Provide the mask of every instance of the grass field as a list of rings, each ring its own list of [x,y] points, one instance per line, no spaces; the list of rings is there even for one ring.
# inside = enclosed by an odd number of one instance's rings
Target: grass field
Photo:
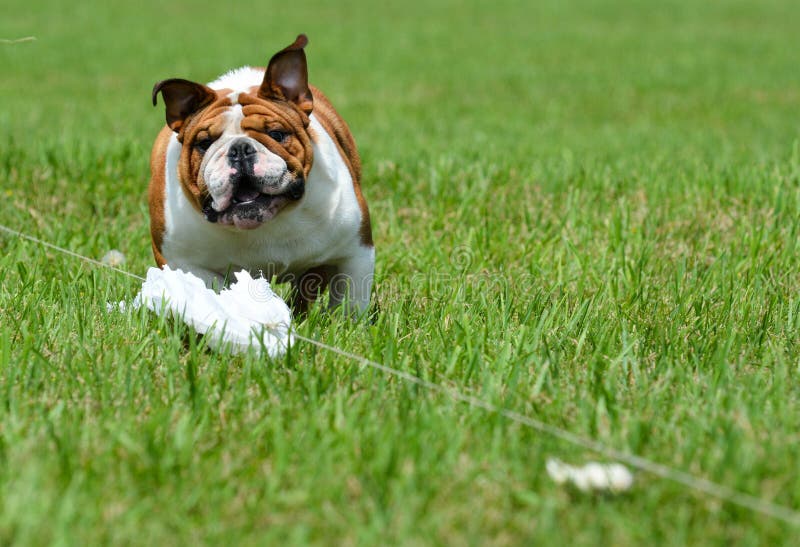
[[[800,3],[790,0],[675,0],[407,1],[392,7],[361,1],[248,4],[11,0],[2,7],[0,38],[36,37],[37,41],[0,45],[0,222],[97,259],[111,248],[125,252],[128,270],[142,275],[152,263],[145,201],[149,147],[165,117],[149,103],[153,82],[173,76],[208,81],[234,65],[262,64],[300,32],[308,33],[311,81],[324,90],[350,124],[361,150],[377,248],[376,320],[371,326],[315,313],[297,327],[301,333],[587,437],[792,508],[800,508],[800,262],[797,251],[800,196]],[[279,362],[211,353],[183,327],[142,312],[107,315],[105,303],[134,297],[138,282],[1,234],[0,239],[0,544],[443,544],[464,545],[791,544],[799,529],[643,473],[626,496],[586,496],[555,485],[543,472],[547,456],[578,464],[599,457],[497,416],[462,404],[303,343]]]

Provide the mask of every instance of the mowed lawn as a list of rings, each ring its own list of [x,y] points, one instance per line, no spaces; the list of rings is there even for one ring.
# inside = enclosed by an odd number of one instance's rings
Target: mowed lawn
[[[296,327],[300,333],[578,434],[790,508],[800,508],[800,264],[797,241],[800,228],[800,3],[793,0],[674,0],[408,1],[391,5],[368,2],[77,2],[9,0],[0,11],[0,39],[36,36],[36,41],[0,45],[0,223],[97,259],[113,248],[126,254],[125,268],[142,276],[151,263],[146,197],[149,147],[165,116],[149,102],[153,83],[173,76],[208,82],[232,66],[265,64],[271,54],[306,32],[311,82],[323,89],[350,124],[361,151],[377,249],[374,324],[315,313]],[[143,312],[107,314],[106,303],[134,298],[137,281],[0,233],[0,544],[38,545],[485,544],[790,544],[800,529],[642,472],[624,496],[590,496],[555,485],[543,470],[548,456],[578,464],[603,457],[302,342],[279,361],[213,354],[181,325]]]

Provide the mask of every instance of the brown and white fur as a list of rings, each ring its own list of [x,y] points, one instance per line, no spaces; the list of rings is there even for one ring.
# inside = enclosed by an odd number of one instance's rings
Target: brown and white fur
[[[152,93],[154,106],[160,91],[166,105],[167,126],[159,133],[152,150],[149,195],[152,243],[156,264],[193,272],[210,286],[221,283],[229,271],[244,269],[294,283],[294,308],[302,312],[324,287],[329,287],[331,306],[347,301],[354,312],[368,309],[374,266],[374,252],[368,208],[360,189],[361,163],[350,131],[320,90],[308,85],[304,34],[291,45],[273,56],[266,69],[246,67],[232,71],[207,85],[179,79],[157,82]]]

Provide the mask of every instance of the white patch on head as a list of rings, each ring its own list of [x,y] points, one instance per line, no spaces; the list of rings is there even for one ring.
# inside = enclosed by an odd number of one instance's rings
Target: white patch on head
[[[236,94],[238,100],[238,93],[247,91],[254,86],[260,86],[264,77],[264,70],[247,66],[232,70],[207,85],[213,89],[232,89]]]
[[[223,132],[223,136],[235,134],[245,134],[241,127],[241,123],[244,118],[242,105],[234,103],[234,106],[228,108],[224,114],[226,122],[224,131]]]

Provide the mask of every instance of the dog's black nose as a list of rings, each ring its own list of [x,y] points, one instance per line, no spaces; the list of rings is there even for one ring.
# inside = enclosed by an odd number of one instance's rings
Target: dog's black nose
[[[247,140],[239,140],[232,144],[228,151],[228,158],[232,163],[246,160],[256,155],[257,152],[255,147]]]

